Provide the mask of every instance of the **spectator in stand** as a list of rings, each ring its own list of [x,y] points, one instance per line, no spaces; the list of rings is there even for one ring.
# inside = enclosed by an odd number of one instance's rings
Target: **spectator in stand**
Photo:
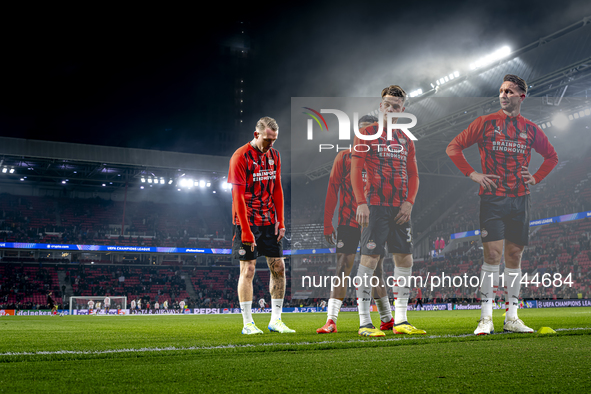
[[[439,241],[439,247],[438,254],[441,254],[443,250],[445,247],[445,241],[443,237],[441,237]]]

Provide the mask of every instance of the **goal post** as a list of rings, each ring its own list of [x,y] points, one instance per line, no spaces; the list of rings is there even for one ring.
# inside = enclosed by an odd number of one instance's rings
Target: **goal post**
[[[127,309],[127,296],[73,296],[69,298],[70,302],[69,309],[69,314],[72,315],[73,310],[77,310],[82,309],[86,310],[89,309],[89,301],[94,301],[94,310],[97,310],[97,304],[100,303],[100,309],[103,310],[106,308],[104,303],[106,298],[110,299],[110,309],[120,309],[124,310]]]

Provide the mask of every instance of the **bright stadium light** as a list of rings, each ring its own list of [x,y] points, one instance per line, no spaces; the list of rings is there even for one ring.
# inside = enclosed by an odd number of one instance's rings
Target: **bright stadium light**
[[[191,179],[188,179],[186,182],[186,187],[191,188],[193,187],[194,183],[195,182]]]
[[[552,121],[552,125],[558,128],[563,129],[568,125],[568,117],[563,113],[559,113],[554,116],[554,117]]]
[[[161,184],[165,184],[165,182],[164,178],[161,178],[160,181]]]
[[[492,53],[479,59],[475,62],[469,65],[471,70],[480,68],[486,66],[507,56],[511,53],[511,49],[507,46],[503,46],[503,47]]]
[[[423,93],[421,88],[416,90],[409,93],[410,98],[411,97],[415,97],[421,95]]]
[[[457,78],[458,78],[460,74],[458,73],[460,72],[456,71],[452,74]]]
[[[173,181],[171,178],[168,182],[169,185],[173,183]]]
[[[204,180],[200,180],[199,182],[199,186],[202,188],[204,188],[206,184],[206,183]]]
[[[142,184],[143,183],[147,182],[146,181],[146,180],[143,176],[141,179]]]
[[[211,187],[211,182],[207,182],[206,185],[206,187]]]
[[[152,178],[148,178],[148,183],[152,183]]]
[[[2,173],[7,173],[8,170],[5,166],[2,170]]]
[[[15,171],[14,167],[13,169],[12,167],[9,171],[10,174],[13,174]]]

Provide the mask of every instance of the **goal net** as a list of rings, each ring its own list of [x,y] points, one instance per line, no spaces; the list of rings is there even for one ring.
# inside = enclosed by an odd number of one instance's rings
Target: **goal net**
[[[74,310],[89,310],[91,306],[93,311],[103,315],[106,312],[110,314],[117,314],[117,310],[127,310],[127,296],[72,296],[70,299],[69,313],[71,316]],[[110,301],[110,304],[107,311],[107,306],[105,305],[105,301]]]

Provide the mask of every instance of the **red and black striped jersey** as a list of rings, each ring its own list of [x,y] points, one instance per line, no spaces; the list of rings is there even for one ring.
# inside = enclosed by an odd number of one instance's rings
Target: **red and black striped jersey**
[[[280,173],[281,165],[279,152],[272,148],[264,154],[248,143],[236,150],[230,161],[228,183],[245,186],[245,199],[248,221],[250,226],[264,226],[276,223],[278,219],[275,203],[273,196],[277,184],[280,188]],[[233,223],[245,227],[239,220],[235,199],[233,197],[232,211]],[[235,193],[234,187],[232,193]]]
[[[385,129],[379,138],[374,140],[362,140],[356,137],[352,153],[352,169],[355,173],[352,177],[352,183],[357,204],[362,204],[399,207],[403,202],[407,201],[413,204],[418,190],[418,174],[414,143],[401,130],[395,129],[392,133],[392,140],[388,140]],[[363,135],[375,135],[378,131],[378,122],[359,130]],[[362,184],[356,181],[359,167],[365,168],[367,180],[363,191]]]
[[[346,150],[338,153],[333,163],[325,202],[324,219],[324,234],[329,236],[334,230],[332,223],[332,219],[340,191],[340,204],[338,214],[338,225],[343,226],[360,227],[355,219],[356,217],[357,204],[354,197],[351,181],[351,150]],[[363,172],[363,180],[365,183],[365,172]]]
[[[528,167],[530,162],[532,148],[544,157],[544,162],[534,176],[537,184],[546,177],[558,163],[557,153],[545,134],[537,125],[520,115],[513,117],[506,115],[502,109],[495,113],[479,117],[449,143],[447,153],[464,175],[468,176],[475,171],[466,160],[462,150],[476,143],[478,144],[481,160],[482,172],[485,174],[498,175],[497,188],[489,191],[481,187],[480,194],[503,196],[520,196],[529,194],[529,188],[521,174],[522,166]]]

